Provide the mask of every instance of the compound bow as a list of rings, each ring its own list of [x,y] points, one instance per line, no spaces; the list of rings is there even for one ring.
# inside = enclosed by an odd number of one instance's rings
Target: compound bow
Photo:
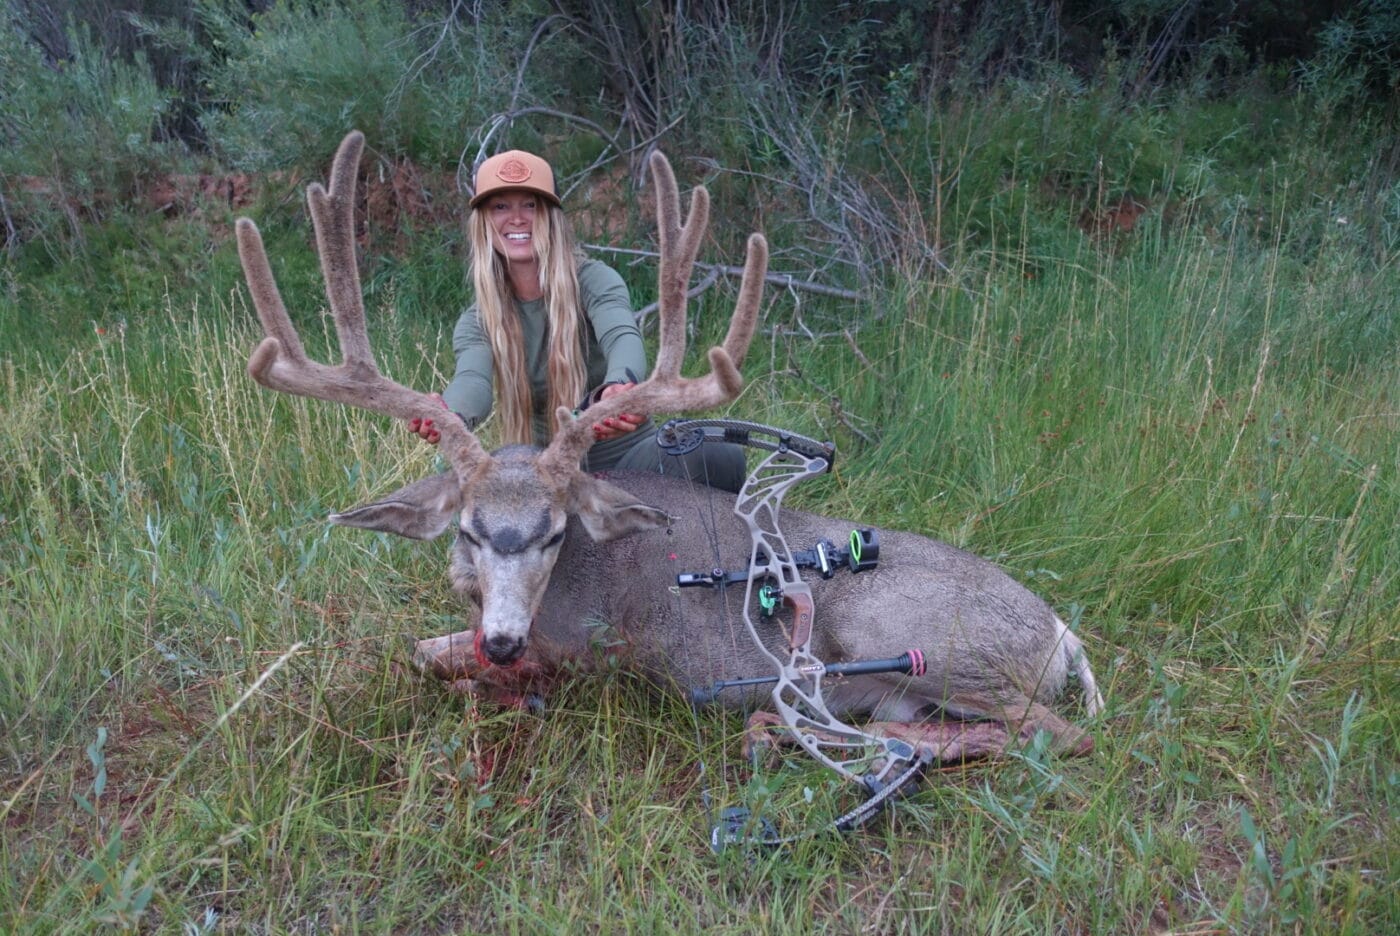
[[[795,483],[831,470],[835,446],[761,424],[727,419],[671,420],[658,431],[657,442],[668,454],[684,454],[711,440],[750,446],[769,453],[749,475],[738,495],[734,511],[746,524],[752,541],[748,569],[731,572],[689,573],[678,576],[679,587],[745,585],[742,617],[750,639],[773,666],[775,675],[721,681],[692,691],[692,703],[705,705],[724,689],[773,683],[772,698],[788,734],[820,763],[864,787],[868,797],[858,806],[833,821],[831,827],[843,832],[866,823],[934,758],[932,752],[899,739],[876,736],[843,722],[829,711],[822,693],[822,677],[882,672],[923,675],[923,653],[914,648],[896,658],[827,664],[810,650],[815,611],[811,586],[801,578],[800,567],[814,568],[826,579],[844,565],[853,573],[875,567],[879,544],[873,531],[854,530],[845,549],[824,540],[805,552],[792,551],[777,522],[783,497]],[[779,837],[770,823],[761,820],[759,836],[745,834],[753,819],[745,808],[724,809],[710,836],[716,852],[731,844],[781,845],[793,839]],[[766,618],[777,619],[780,605],[789,610],[790,624],[777,623],[784,645],[771,647],[754,620],[754,611]]]

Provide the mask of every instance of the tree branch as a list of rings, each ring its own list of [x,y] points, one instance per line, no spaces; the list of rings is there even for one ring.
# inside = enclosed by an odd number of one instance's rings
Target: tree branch
[[[706,276],[693,287],[686,291],[686,300],[692,299],[700,295],[716,282],[721,274],[718,269],[710,269]],[[659,302],[653,302],[634,313],[634,318],[639,328],[643,328],[647,318],[659,309]]]
[[[399,102],[407,89],[437,57],[442,48],[449,39],[463,0],[453,0],[453,5],[444,18],[436,39],[411,62],[407,71],[401,76],[387,97],[388,105],[391,110],[397,110]],[[408,38],[411,38],[419,32],[433,27],[429,24],[413,31]]]
[[[797,278],[791,274],[768,272],[764,282],[787,289],[800,290],[850,301],[860,301],[865,297],[861,292],[844,289]],[[743,267],[707,263],[696,261],[695,266],[708,271],[714,275],[707,277],[703,284],[707,287],[720,275],[736,278],[743,275]],[[659,258],[659,254],[653,251],[592,244],[583,244],[584,249],[645,258]],[[655,307],[650,306],[636,314],[639,319]]]

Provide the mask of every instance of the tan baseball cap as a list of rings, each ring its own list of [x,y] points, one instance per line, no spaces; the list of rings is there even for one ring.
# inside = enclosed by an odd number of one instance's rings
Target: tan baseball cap
[[[555,189],[554,178],[551,166],[543,159],[526,151],[512,150],[492,156],[481,163],[477,170],[474,183],[475,193],[470,202],[470,207],[475,207],[489,195],[505,190],[525,190],[541,195],[557,206],[561,204]]]

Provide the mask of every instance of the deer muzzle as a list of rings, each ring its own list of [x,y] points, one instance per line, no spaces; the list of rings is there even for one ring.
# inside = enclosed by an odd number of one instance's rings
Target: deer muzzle
[[[524,654],[526,647],[526,639],[503,634],[498,634],[490,637],[483,637],[479,643],[479,656],[484,656],[486,664],[501,666],[511,666],[518,662]]]

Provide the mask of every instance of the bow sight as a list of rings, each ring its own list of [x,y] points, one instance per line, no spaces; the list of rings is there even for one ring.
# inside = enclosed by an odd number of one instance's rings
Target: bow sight
[[[809,568],[818,570],[823,578],[832,578],[841,566],[846,566],[852,574],[876,568],[879,555],[878,533],[871,529],[852,530],[848,548],[837,547],[829,540],[819,540],[812,549],[794,551],[791,557],[797,568]],[[707,573],[683,573],[677,576],[677,586],[682,587],[707,586],[715,587],[732,584],[741,584],[749,580],[751,570],[725,572],[720,568]],[[765,604],[765,612],[771,612]]]

